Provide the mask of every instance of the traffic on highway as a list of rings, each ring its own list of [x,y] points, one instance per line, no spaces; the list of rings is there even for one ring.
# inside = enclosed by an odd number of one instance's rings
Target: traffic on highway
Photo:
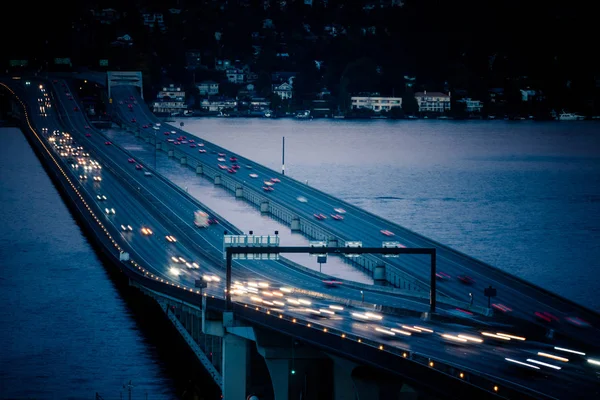
[[[366,303],[358,290],[338,285],[330,285],[318,276],[296,268],[283,260],[238,260],[234,262],[232,296],[236,302],[287,315],[307,323],[337,330],[405,351],[417,352],[456,366],[464,373],[479,371],[498,378],[498,382],[507,382],[529,388],[552,398],[571,398],[572,390],[599,395],[600,352],[596,346],[582,348],[575,340],[530,338],[517,328],[482,327],[465,319],[451,324],[377,312],[376,304],[426,310],[426,302],[406,298],[373,288]],[[201,280],[207,283],[204,295],[224,297],[223,241],[225,232],[241,234],[239,230],[143,164],[91,126],[65,82],[38,83],[21,86],[30,106],[35,104],[30,116],[33,125],[77,180],[79,189],[102,213],[102,222],[121,242],[135,260],[162,281],[192,288]],[[160,134],[169,145],[177,146],[236,177],[250,186],[293,208],[301,216],[326,225],[328,229],[340,236],[363,241],[364,246],[379,247],[382,240],[397,240],[407,247],[438,247],[439,280],[445,293],[460,297],[477,285],[493,283],[503,295],[494,307],[498,312],[519,314],[523,318],[541,321],[549,327],[571,325],[566,331],[578,330],[576,336],[593,337],[598,328],[588,315],[557,299],[545,302],[549,295],[539,296],[536,291],[499,273],[476,270],[478,263],[439,247],[434,243],[334,198],[176,128],[162,126],[130,89],[113,92],[118,101],[120,114],[129,116],[128,122]],[[425,262],[417,256],[399,262],[395,259],[384,259],[396,267],[418,272],[418,277],[426,281],[428,272]]]

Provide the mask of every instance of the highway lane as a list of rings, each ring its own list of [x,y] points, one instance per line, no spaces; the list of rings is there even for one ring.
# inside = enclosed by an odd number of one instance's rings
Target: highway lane
[[[379,246],[383,240],[397,240],[407,246],[414,247],[438,247],[438,269],[454,276],[465,274],[474,278],[477,283],[471,287],[455,281],[440,282],[440,290],[445,293],[453,294],[457,299],[468,300],[468,292],[473,292],[476,304],[485,305],[486,300],[482,295],[482,289],[490,284],[497,288],[499,296],[496,301],[510,306],[516,315],[529,320],[534,320],[533,313],[537,311],[548,311],[561,317],[572,316],[580,316],[592,323],[596,328],[599,324],[600,319],[597,314],[591,313],[553,296],[546,294],[496,271],[481,267],[483,263],[452,251],[437,243],[386,221],[363,210],[340,201],[315,189],[254,163],[249,160],[196,137],[178,128],[163,124],[157,136],[161,136],[164,131],[176,131],[170,138],[184,135],[203,143],[207,152],[200,157],[217,158],[213,151],[226,153],[227,157],[236,156],[240,165],[248,163],[254,165],[251,171],[260,175],[255,180],[248,178],[243,168],[236,174],[231,177],[259,189],[265,177],[278,177],[282,182],[275,185],[275,191],[268,194],[275,201],[282,203],[299,214],[310,220],[314,212],[332,213],[334,208],[341,207],[348,211],[343,222],[330,219],[316,222],[325,224],[335,232],[339,232],[350,240],[362,239],[364,244]],[[119,87],[113,89],[114,97],[124,102],[119,111],[121,115],[134,115],[137,121],[133,125],[138,127],[148,123],[154,123],[159,120],[152,115],[133,88]],[[422,279],[426,278],[428,269],[427,260],[415,257],[403,257],[399,259],[381,259],[388,264],[397,267]],[[199,156],[195,150],[186,145],[172,146],[178,150]],[[380,234],[381,229],[392,230],[396,235],[388,238]],[[130,100],[131,95],[137,102],[130,111],[126,102]],[[578,330],[568,327],[560,327],[572,334],[579,334]],[[600,335],[599,329],[593,328],[587,336]],[[309,201],[301,204],[295,199],[301,195]],[[216,161],[208,163],[216,167]]]
[[[183,246],[181,242],[173,243],[169,242],[164,238],[172,232],[144,206],[135,200],[135,194],[123,187],[119,179],[106,169],[84,170],[84,164],[76,163],[71,168],[76,176],[87,176],[87,178],[78,180],[81,189],[89,194],[90,202],[96,202],[101,210],[108,208],[114,208],[116,212],[113,216],[102,213],[99,217],[107,227],[112,227],[113,237],[118,236],[134,250],[132,256],[139,263],[143,264],[148,270],[164,279],[190,287],[194,286],[195,279],[202,279],[203,274],[217,274],[219,271],[201,255]],[[32,114],[34,123],[43,131],[47,128],[46,136],[66,140],[64,146],[71,146],[71,140],[65,139],[65,135],[54,136],[52,132],[57,131],[62,132],[62,128],[54,118],[53,111],[49,110],[44,118],[37,114]],[[197,262],[201,268],[190,270],[183,267],[179,275],[173,275],[172,268],[180,267],[181,263],[172,263],[172,257],[182,257],[190,262]],[[154,233],[149,236],[143,236],[139,230],[143,227],[150,227]],[[222,295],[223,291],[222,287],[210,285],[209,290],[214,291],[216,295]],[[120,225],[131,225],[134,230],[130,232],[123,232]],[[246,275],[237,273],[235,279],[247,279]],[[80,157],[89,166],[91,157]],[[102,182],[94,181],[93,177],[102,177]],[[97,195],[106,196],[106,200],[98,200]],[[72,141],[73,148],[78,146],[78,142]],[[166,270],[157,266],[170,266]],[[64,161],[71,156],[63,156]]]
[[[470,368],[474,368],[485,371],[487,362],[498,361],[494,354],[497,350],[492,349],[489,357],[481,350],[470,353],[463,350],[459,351],[454,351],[455,347],[448,349],[446,345],[438,340],[439,338],[433,336],[429,337],[425,337],[414,340],[407,348],[407,342],[403,340],[399,341],[383,341],[386,343],[391,343],[405,349],[411,349],[414,351],[422,351],[433,356],[456,363],[455,358],[462,358],[461,354],[469,355],[463,361],[469,364]],[[324,321],[320,318],[314,320],[324,324],[332,324],[325,326],[338,327],[341,329],[371,338],[374,340],[382,340],[380,336],[375,329],[379,324],[371,323],[367,324],[351,321],[346,317],[339,319],[334,319]],[[110,173],[104,168],[101,173],[108,175],[102,182],[102,187],[108,194],[107,202],[111,200],[112,196],[119,199],[118,205],[128,213],[134,210],[139,211],[140,205],[134,202],[121,204],[122,198],[133,199],[133,196],[126,190],[119,192],[112,187],[104,187],[104,183],[112,182],[119,187],[118,183],[118,179],[110,179]],[[385,316],[385,326],[389,327],[395,324],[399,326],[408,321],[407,319],[401,319],[393,317]],[[488,368],[492,368],[494,375],[502,376],[504,366],[501,367],[492,365]],[[142,238],[142,240],[136,243],[136,246],[146,247],[150,247],[148,241],[144,241],[143,239],[151,239],[160,237],[160,235],[148,238]],[[143,211],[135,214],[135,219],[141,218],[145,218],[150,212]],[[292,309],[288,311],[293,315],[297,315],[306,317],[306,313]],[[546,387],[554,385],[554,380],[549,382],[543,382],[542,386]],[[91,183],[92,196],[94,194],[93,190],[97,190],[93,183]],[[161,232],[161,235],[169,233],[168,229],[164,228],[164,232]],[[89,181],[84,179],[83,185],[90,185]],[[316,302],[314,304],[326,305],[328,303]],[[121,213],[109,218],[115,218],[121,215]],[[579,388],[584,383],[578,383]],[[553,388],[552,393],[557,393]],[[532,383],[526,380],[526,383],[530,384]],[[152,248],[157,247],[153,244]],[[589,394],[594,392],[585,392]],[[454,327],[455,330],[460,328]],[[410,338],[414,339],[415,335]],[[415,322],[414,318],[411,322]],[[422,321],[419,325],[423,325]],[[497,371],[500,367],[500,372]],[[539,385],[539,383],[534,384]]]
[[[189,231],[200,232],[192,223],[193,212],[200,207],[188,196],[174,190],[172,186],[157,177],[144,177],[142,171],[136,171],[134,164],[128,163],[129,154],[117,146],[113,145],[108,146],[104,144],[107,140],[100,132],[91,129],[86,129],[89,123],[80,112],[71,112],[65,109],[74,132],[94,132],[84,139],[93,146],[95,152],[103,155],[104,162],[111,162],[117,166],[123,174],[130,176],[137,186],[146,187],[156,195],[163,204],[167,205],[175,213],[181,224],[186,226]],[[291,268],[287,265],[276,261],[237,261],[234,265],[245,269],[266,280],[283,284],[294,282],[295,287],[315,291],[323,291],[324,286],[321,280],[313,275],[297,269]],[[222,258],[223,230],[215,225],[203,230],[201,235],[189,234],[190,240],[197,241],[203,238],[210,243],[209,247],[203,246],[198,241],[198,245]],[[369,294],[369,300],[378,304],[394,306],[407,305],[407,300],[400,300],[397,295],[393,295],[385,292],[379,293]],[[360,290],[341,288],[339,295],[357,300],[361,299]],[[70,104],[69,96],[65,95],[69,90],[61,90],[55,86],[56,92],[61,99],[61,103]],[[416,301],[408,300],[409,305],[415,303],[421,310],[426,302],[421,300]]]

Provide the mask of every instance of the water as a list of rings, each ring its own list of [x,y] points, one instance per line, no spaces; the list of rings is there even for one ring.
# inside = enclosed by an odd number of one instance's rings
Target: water
[[[132,380],[132,399],[176,399],[175,384],[167,372],[155,346],[143,333],[100,262],[23,136],[17,129],[5,128],[0,130],[1,143],[0,150],[0,249],[0,328],[0,398],[72,399],[94,399],[96,391],[105,399],[128,398],[122,385]]]
[[[600,300],[596,286],[600,262],[600,125],[588,122],[554,123],[487,121],[386,121],[306,120],[214,119],[177,119],[174,125],[184,122],[186,130],[276,170],[281,171],[282,136],[285,136],[286,174],[360,207],[596,310],[600,310]]]

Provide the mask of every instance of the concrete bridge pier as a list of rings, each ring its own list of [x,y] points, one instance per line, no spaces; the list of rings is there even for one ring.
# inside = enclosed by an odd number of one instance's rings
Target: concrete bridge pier
[[[138,138],[142,135],[141,134],[140,132],[136,130],[135,132],[134,130],[134,137]],[[150,142],[148,141],[150,140],[146,139],[147,142]]]
[[[203,174],[203,167],[201,164],[196,167],[196,174],[200,174],[199,175]]]
[[[387,283],[386,272],[386,268],[385,264],[381,263],[376,265],[374,270],[373,271],[373,275],[374,283],[377,285],[384,285]]]
[[[293,216],[291,222],[290,226],[292,232],[297,232],[301,231],[300,220],[300,218],[296,216]]]
[[[244,192],[243,187],[239,186],[235,188],[235,197],[238,198],[243,198],[244,196]]]
[[[330,247],[338,247],[338,240],[334,238],[331,238],[327,240],[327,246]]]
[[[172,150],[168,150],[168,157],[174,157],[174,151]]]
[[[183,156],[180,159],[180,164],[182,165],[186,165],[187,163],[187,157]]]
[[[391,376],[361,365],[334,355],[328,354],[326,355],[333,360],[333,370],[334,400],[418,400],[418,394],[415,390],[396,376]]]
[[[269,202],[267,201],[262,201],[260,204],[260,212],[263,214],[269,213]]]
[[[330,386],[330,362],[320,351],[296,341],[295,339],[255,329],[257,351],[264,359],[271,378],[275,400],[298,400],[302,398],[318,398],[327,397],[322,393]]]
[[[248,341],[244,338],[235,335],[230,333],[225,333],[222,343],[223,349],[222,360],[223,392],[223,399],[234,400],[245,400],[247,395],[246,392],[246,383],[248,359]]]
[[[161,150],[162,148],[162,144],[161,142],[157,142],[156,144],[155,142],[155,146],[156,150]]]
[[[221,185],[222,182],[221,177],[220,175],[215,175],[214,178],[214,185]]]

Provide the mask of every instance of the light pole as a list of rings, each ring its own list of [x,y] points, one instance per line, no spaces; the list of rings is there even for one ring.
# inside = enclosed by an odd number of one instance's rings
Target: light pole
[[[285,175],[285,137],[283,137],[282,140],[282,175]]]

